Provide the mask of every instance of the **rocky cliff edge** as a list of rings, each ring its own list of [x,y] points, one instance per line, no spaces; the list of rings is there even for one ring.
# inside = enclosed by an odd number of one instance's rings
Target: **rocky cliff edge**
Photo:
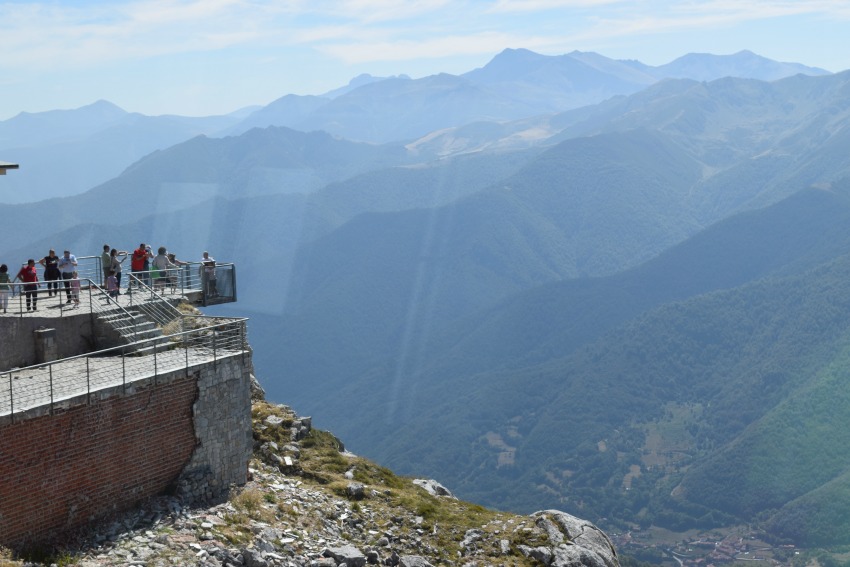
[[[367,565],[422,567],[429,565],[619,567],[618,557],[608,537],[593,524],[553,509],[526,516],[497,512],[457,499],[436,481],[405,479],[374,463],[345,451],[342,443],[330,433],[312,429],[311,419],[297,416],[289,407],[258,400],[253,405],[253,430],[255,445],[248,484],[233,489],[229,500],[204,507],[184,504],[178,497],[161,497],[145,502],[140,508],[104,523],[68,544],[65,551],[53,552],[47,561],[89,567],[109,565],[235,567],[361,567]],[[0,552],[0,565],[27,565],[9,558],[11,554]]]

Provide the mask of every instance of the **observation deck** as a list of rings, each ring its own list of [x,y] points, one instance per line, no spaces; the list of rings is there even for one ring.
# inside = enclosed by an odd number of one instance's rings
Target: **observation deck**
[[[216,286],[211,288],[196,265],[183,266],[170,275],[167,282],[128,274],[130,292],[125,287],[117,297],[110,297],[100,284],[102,277],[98,258],[78,265],[79,271],[96,277],[81,277],[78,297],[64,287],[64,281],[58,280],[58,291],[51,295],[40,281],[35,309],[29,309],[23,285],[18,283],[5,313],[0,313],[0,343],[4,344],[0,357],[0,422],[53,412],[56,408],[84,405],[117,389],[125,393],[144,383],[156,382],[156,378],[182,370],[187,376],[192,368],[236,356],[250,355],[245,318],[206,317],[180,305],[190,303],[210,304],[235,301],[235,265],[225,264],[218,270]]]

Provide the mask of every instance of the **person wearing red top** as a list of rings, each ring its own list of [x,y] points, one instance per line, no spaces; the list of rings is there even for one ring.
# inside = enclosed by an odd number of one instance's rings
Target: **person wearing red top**
[[[27,312],[31,310],[31,303],[33,312],[37,309],[38,283],[39,282],[34,259],[29,259],[26,266],[22,267],[14,280],[21,280],[25,285],[23,286],[26,297]]]
[[[131,273],[142,282],[147,283],[147,272],[145,269],[145,264],[152,255],[149,249],[147,249],[145,243],[141,243],[137,249],[132,252],[131,259]],[[132,282],[132,278],[128,284],[128,293],[130,290],[130,285]]]

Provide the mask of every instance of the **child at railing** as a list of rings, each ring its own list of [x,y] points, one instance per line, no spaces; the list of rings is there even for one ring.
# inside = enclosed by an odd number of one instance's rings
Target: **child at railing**
[[[74,303],[74,308],[79,307],[80,303],[80,295],[81,283],[79,277],[78,271],[73,271],[72,276],[70,283],[71,297]]]
[[[0,266],[0,306],[3,310],[3,314],[7,312],[8,301],[11,294],[11,280],[8,274],[8,267],[5,263]]]
[[[106,285],[107,290],[109,298],[116,298],[120,293],[119,289],[119,284],[118,280],[116,276],[116,270],[111,269],[107,278]]]

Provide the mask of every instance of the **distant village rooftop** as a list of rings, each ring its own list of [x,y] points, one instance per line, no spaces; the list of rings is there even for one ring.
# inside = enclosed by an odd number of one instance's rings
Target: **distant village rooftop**
[[[7,170],[10,169],[18,169],[19,165],[17,164],[8,162],[0,161],[0,175],[5,175]]]

